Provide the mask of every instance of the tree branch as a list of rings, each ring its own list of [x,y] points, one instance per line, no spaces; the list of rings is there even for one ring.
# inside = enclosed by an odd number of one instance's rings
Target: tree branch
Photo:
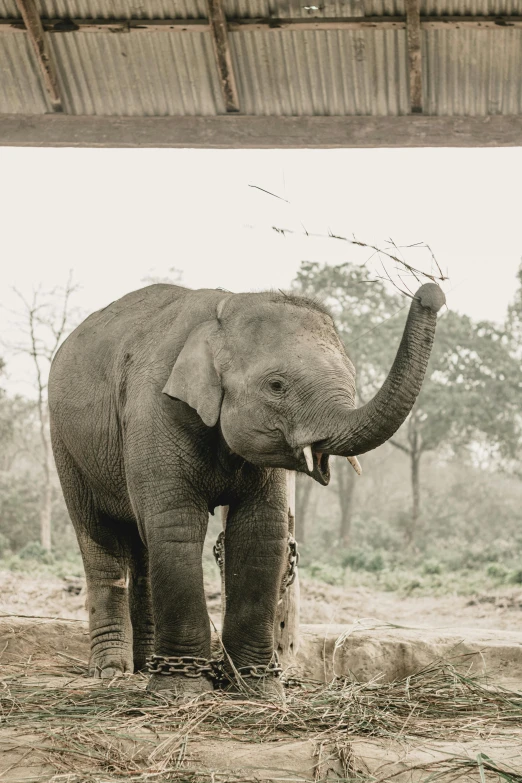
[[[399,442],[392,438],[391,437],[388,441],[389,443],[398,449],[411,456],[412,452],[410,449]]]

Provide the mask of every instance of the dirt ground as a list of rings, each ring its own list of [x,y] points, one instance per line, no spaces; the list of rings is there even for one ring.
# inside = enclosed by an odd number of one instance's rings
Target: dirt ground
[[[365,588],[344,589],[301,577],[301,622],[307,624],[352,624],[356,619],[370,618],[403,625],[454,628],[462,627],[522,631],[522,588],[505,588],[501,591],[470,596],[449,595],[440,597],[413,596],[403,597],[397,592],[376,591]],[[0,615],[25,615],[57,618],[86,619],[84,582],[80,579],[66,580],[49,576],[34,577],[22,573],[0,570]],[[210,612],[215,622],[219,623],[220,609],[220,589],[219,580],[207,584],[207,600]]]
[[[286,704],[262,704],[246,696],[234,701],[219,693],[180,707],[147,697],[145,676],[137,674],[106,684],[87,677],[88,635],[86,625],[68,620],[86,620],[84,581],[0,570],[0,654],[3,719],[0,726],[0,776],[2,783],[123,783],[169,780],[178,783],[260,783],[266,781],[312,783],[353,779],[386,783],[424,783],[435,778],[445,783],[458,779],[478,783],[522,781],[520,694],[522,678],[522,589],[473,596],[415,597],[360,588],[345,590],[302,578],[300,649],[290,673],[299,683],[288,689]],[[315,690],[314,682],[330,682],[334,675],[352,680],[354,690],[337,696],[335,689]],[[207,584],[208,605],[214,621],[219,623],[220,593],[218,580]],[[453,672],[463,666],[462,683]],[[486,690],[480,677],[488,676]]]
[[[236,696],[214,691],[181,705],[145,691],[147,679],[142,673],[104,682],[86,677],[88,632],[83,622],[0,617],[1,712],[0,731],[0,777],[3,783],[145,783],[156,780],[174,783],[332,783],[346,780],[385,783],[467,782],[474,783],[522,782],[522,735],[520,687],[522,680],[522,634],[482,630],[473,634],[384,627],[302,626],[298,661],[305,666],[295,682],[291,675],[284,700],[265,700],[246,692]]]

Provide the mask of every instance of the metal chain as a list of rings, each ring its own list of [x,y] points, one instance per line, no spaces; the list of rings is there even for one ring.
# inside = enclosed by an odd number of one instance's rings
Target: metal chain
[[[207,676],[218,684],[233,680],[233,675],[226,671],[223,659],[208,659],[189,656],[170,657],[153,654],[147,661],[147,669],[150,674],[157,674],[167,676],[180,675],[190,678],[196,678]],[[241,678],[248,678],[259,680],[269,677],[281,678],[283,671],[275,652],[273,660],[267,666],[251,665],[240,667],[236,670]],[[299,681],[295,677],[284,682],[285,685],[296,685]]]
[[[224,562],[225,533],[224,531],[221,531],[219,535],[213,548],[213,552],[216,562],[219,567],[221,574],[223,574]]]
[[[147,669],[150,674],[171,675],[175,675],[179,674],[189,678],[198,678],[205,675],[209,676],[213,678],[220,662],[199,657],[185,656],[173,657],[157,655],[154,654],[147,659]]]
[[[276,659],[265,666],[248,665],[237,669],[239,675],[243,678],[263,679],[267,677],[273,677],[280,678],[282,674],[283,670],[281,666],[276,657]]]
[[[297,568],[299,561],[299,553],[296,539],[291,534],[288,539],[288,568],[287,572],[283,578],[281,586],[281,595],[294,583],[297,573]]]
[[[289,535],[288,542],[288,551],[287,549],[288,563],[287,572],[283,578],[281,586],[281,595],[294,583],[297,573],[297,568],[299,561],[299,553],[296,539],[291,535]],[[221,531],[213,548],[213,552],[216,562],[220,569],[220,572],[223,573],[225,551],[225,532]]]

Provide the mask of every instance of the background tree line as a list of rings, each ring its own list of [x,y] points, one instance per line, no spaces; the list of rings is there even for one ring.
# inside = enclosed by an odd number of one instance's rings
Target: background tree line
[[[446,309],[440,316],[437,335],[424,386],[411,415],[391,441],[361,459],[364,475],[359,479],[345,460],[334,459],[332,485],[327,491],[305,477],[297,477],[297,522],[305,566],[326,579],[335,580],[347,570],[391,573],[398,564],[416,561],[433,572],[483,566],[493,575],[522,573],[522,481],[520,449],[522,396],[522,267],[518,286],[504,323],[477,322]],[[69,282],[65,288],[22,301],[19,350],[26,351],[34,365],[35,393],[29,398],[0,393],[0,555],[52,551],[57,558],[78,551],[49,452],[46,388],[49,364],[58,346],[76,320],[70,306],[75,289]],[[292,288],[320,299],[331,308],[344,344],[357,369],[359,405],[368,400],[381,385],[393,361],[408,312],[409,300],[379,279],[370,281],[367,268],[348,263],[339,266],[303,261]]]
[[[318,489],[305,480],[298,481],[297,516],[309,552],[330,552],[328,563],[373,564],[377,570],[388,561],[427,559],[458,568],[475,560],[493,563],[509,561],[515,570],[522,569],[522,518],[518,510],[522,495],[520,460],[522,393],[522,266],[517,291],[503,324],[478,321],[446,309],[439,318],[436,338],[422,391],[410,416],[393,438],[381,448],[361,458],[365,478],[359,479],[342,460],[334,460],[333,482],[338,499],[337,513],[326,509]],[[294,288],[328,303],[335,316],[339,333],[356,367],[359,405],[376,393],[393,361],[407,316],[409,300],[380,280],[370,282],[367,268],[348,264],[335,266],[303,261]]]

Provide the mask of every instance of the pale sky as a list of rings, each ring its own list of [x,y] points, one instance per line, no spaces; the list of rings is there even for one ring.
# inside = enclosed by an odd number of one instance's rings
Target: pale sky
[[[29,297],[34,286],[49,288],[64,283],[71,268],[80,289],[75,303],[87,314],[141,285],[145,275],[166,275],[170,267],[179,268],[188,287],[221,287],[234,291],[289,287],[302,259],[338,264],[348,260],[364,263],[371,254],[335,240],[307,238],[303,232],[349,236],[383,247],[390,238],[398,245],[428,243],[449,279],[445,286],[449,307],[477,318],[501,320],[515,289],[515,276],[522,254],[521,207],[522,149],[316,150],[285,151],[173,150],[93,150],[0,148],[1,281],[0,320],[4,340],[14,337],[9,309],[16,307],[13,285]],[[9,376],[5,386],[22,392],[28,370],[24,362],[7,355]],[[405,251],[408,260],[430,272],[431,264],[427,251]],[[272,225],[292,229],[301,234],[283,237],[272,230]],[[248,186],[255,185],[283,197],[289,204]]]

